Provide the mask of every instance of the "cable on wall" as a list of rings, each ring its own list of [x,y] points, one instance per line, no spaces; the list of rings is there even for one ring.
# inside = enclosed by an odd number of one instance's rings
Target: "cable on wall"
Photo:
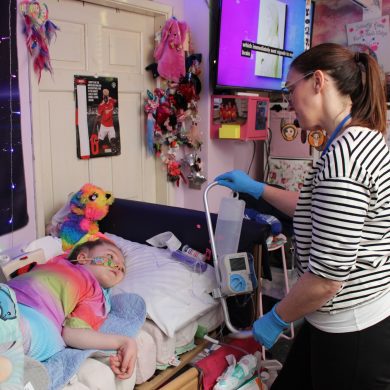
[[[252,144],[253,142],[253,151],[251,161],[248,168],[247,173],[249,176],[250,170],[251,168],[253,163],[256,152],[256,143],[253,139]]]
[[[266,182],[267,182],[269,174],[269,165],[270,151],[270,147],[272,139],[272,132],[271,128],[268,128],[267,131],[267,138],[265,142],[265,161],[264,172],[264,176],[263,180]]]

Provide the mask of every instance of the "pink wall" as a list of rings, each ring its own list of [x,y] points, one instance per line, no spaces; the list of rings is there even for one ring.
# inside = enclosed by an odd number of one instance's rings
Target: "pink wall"
[[[201,98],[199,104],[199,111],[201,119],[201,129],[203,133],[204,143],[201,154],[203,162],[205,174],[211,181],[220,173],[236,168],[240,168],[246,170],[249,165],[252,154],[253,143],[242,143],[231,141],[209,141],[209,116],[210,92],[208,67],[209,55],[209,12],[206,1],[192,0],[158,0],[157,2],[172,6],[174,16],[181,20],[185,20],[190,26],[194,48],[203,55],[203,73],[201,74],[202,88]],[[24,154],[29,215],[29,224],[24,228],[12,234],[0,237],[0,251],[12,247],[17,247],[36,238],[34,190],[34,176],[32,160],[32,147],[29,99],[28,55],[24,44],[18,44],[19,68],[19,80],[21,96],[22,124]],[[203,210],[203,192],[206,186],[206,182],[200,191],[191,189],[184,185],[176,190],[176,202],[178,206]],[[228,191],[219,187],[210,194],[210,206],[211,210],[217,210],[221,194]],[[19,24],[18,35],[18,42],[24,43],[24,38]],[[256,162],[252,165],[256,168]]]
[[[234,169],[240,169],[247,171],[252,157],[253,149],[253,143],[228,140],[210,140],[209,133],[211,88],[209,82],[209,10],[206,1],[202,0],[157,0],[159,2],[173,7],[173,15],[180,20],[186,21],[190,27],[193,46],[196,52],[202,53],[203,57],[202,70],[200,77],[202,84],[202,90],[199,103],[199,113],[201,118],[200,127],[203,134],[203,138],[204,142],[200,154],[203,162],[204,172],[209,181],[204,183],[201,190],[190,189],[187,185],[182,185],[176,191],[177,206],[200,210],[204,210],[203,201],[203,193],[206,186],[219,174]],[[218,211],[221,196],[230,192],[221,187],[217,187],[210,190],[209,203],[211,211]],[[255,160],[252,165],[251,174],[255,177],[258,175],[257,168],[262,157],[260,143],[257,142],[257,149]]]
[[[317,0],[315,3],[315,7],[313,31],[312,44],[313,46],[323,42],[333,42],[345,45],[347,44],[346,24],[357,22],[361,21],[364,17],[362,8],[352,3],[352,0]],[[382,6],[382,15],[386,15],[390,14],[390,0],[381,0]]]

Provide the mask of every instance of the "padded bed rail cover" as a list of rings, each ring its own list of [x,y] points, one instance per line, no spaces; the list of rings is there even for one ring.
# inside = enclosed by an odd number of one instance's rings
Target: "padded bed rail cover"
[[[132,241],[143,243],[148,239],[163,232],[170,231],[175,234],[180,241],[199,251],[204,252],[206,248],[210,248],[210,244],[208,232],[205,212],[202,211],[137,201],[123,199],[117,198],[111,206],[108,214],[100,223],[100,231],[112,233]],[[270,234],[270,227],[248,220],[244,220],[243,222],[238,251],[251,252],[256,244],[262,244],[263,252],[263,257],[262,261],[264,277],[271,279],[265,240]],[[214,230],[217,219],[217,214],[212,213],[211,218]]]

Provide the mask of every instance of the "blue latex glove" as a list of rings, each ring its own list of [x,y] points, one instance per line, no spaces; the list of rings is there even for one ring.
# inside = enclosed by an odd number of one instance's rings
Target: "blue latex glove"
[[[254,336],[255,340],[264,346],[265,348],[270,349],[274,345],[282,331],[288,328],[290,324],[282,320],[276,312],[275,305],[272,310],[267,313],[254,322],[252,331]]]
[[[222,174],[215,178],[218,183],[233,190],[233,191],[246,193],[252,196],[257,199],[261,197],[264,191],[265,184],[257,181],[248,176],[247,174],[240,170],[235,170]]]

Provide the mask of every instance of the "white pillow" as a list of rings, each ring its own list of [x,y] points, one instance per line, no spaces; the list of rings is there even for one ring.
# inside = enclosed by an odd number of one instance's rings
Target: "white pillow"
[[[185,265],[170,257],[169,251],[129,241],[112,234],[106,233],[107,237],[114,241],[122,251],[126,260],[126,274],[124,280],[113,288],[113,294],[124,292],[138,293],[145,301],[148,315],[167,336],[173,337],[176,331],[198,318],[219,303],[208,294],[216,287],[215,273],[212,267],[208,267],[204,273],[193,272]]]
[[[45,236],[32,241],[23,248],[23,252],[30,252],[39,249],[43,249],[45,256],[46,261],[63,253],[61,239],[56,237],[50,236]]]

